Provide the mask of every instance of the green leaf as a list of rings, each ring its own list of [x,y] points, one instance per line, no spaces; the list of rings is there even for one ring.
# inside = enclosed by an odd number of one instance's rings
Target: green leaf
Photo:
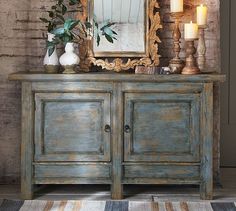
[[[48,53],[49,57],[52,55],[55,50],[55,45],[54,47],[48,48]]]
[[[69,37],[72,36],[71,32],[69,31],[65,31],[65,34],[69,36]]]
[[[68,44],[67,43],[72,41],[72,37],[66,35],[65,37],[64,35],[63,39],[62,37],[64,45]]]
[[[74,13],[76,13],[81,12],[77,9],[71,9],[67,12]]]
[[[108,41],[111,43],[113,43],[113,38],[107,34],[105,34],[105,37],[107,40]]]
[[[54,16],[54,12],[50,11],[48,11],[49,15],[49,17],[53,18]]]
[[[113,36],[113,32],[109,27],[105,27],[103,31],[104,31],[104,34],[108,34],[111,38]]]
[[[95,27],[98,29],[99,26],[97,22],[95,22]]]
[[[48,27],[48,32],[52,32],[54,30],[55,26],[51,21],[50,24],[49,22],[47,29]]]
[[[69,28],[69,30],[71,30],[75,28],[80,22],[80,20],[79,20],[72,22]]]
[[[69,4],[72,5],[78,4],[80,1],[78,0],[69,0]]]
[[[117,32],[116,32],[113,30],[112,29],[113,34],[118,35]]]
[[[61,15],[57,14],[56,16],[62,21],[63,24],[65,21],[64,17]]]
[[[47,41],[47,47],[57,46],[55,45],[59,44],[59,40],[56,38],[54,38],[53,41]]]
[[[110,22],[106,24],[100,29],[103,30],[105,29],[103,28],[111,27],[112,25],[116,25],[114,24],[116,23]]]
[[[54,46],[56,44],[54,44],[52,40],[52,42],[48,41],[47,42],[47,46],[48,48]]]
[[[63,2],[63,0],[58,0],[58,4],[61,5]]]
[[[97,38],[99,34],[99,32],[97,28],[95,27],[94,26],[93,36]]]
[[[63,3],[62,6],[62,15],[65,15],[66,11],[67,13],[67,8]]]
[[[41,21],[45,23],[49,23],[50,21],[45,18],[40,18]]]
[[[65,30],[69,30],[69,29],[71,25],[72,23],[73,25],[74,20],[70,19],[66,19],[64,24],[64,28]]]
[[[53,29],[53,34],[57,35],[61,35],[65,33],[65,29],[63,28],[58,28],[54,30]]]
[[[98,33],[97,35],[97,46],[99,46],[101,38],[100,37]]]
[[[92,28],[92,24],[91,23],[86,21],[85,24],[86,28],[88,29]]]

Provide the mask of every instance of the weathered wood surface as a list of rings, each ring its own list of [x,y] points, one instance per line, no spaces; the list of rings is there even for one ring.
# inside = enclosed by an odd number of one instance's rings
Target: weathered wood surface
[[[191,76],[151,76],[124,74],[79,74],[74,76],[66,75],[24,74],[15,74],[10,76],[10,80],[23,80],[22,115],[22,147],[23,151],[22,162],[23,175],[22,180],[22,188],[23,197],[32,198],[33,184],[86,184],[90,183],[99,184],[112,184],[112,199],[121,199],[123,195],[122,184],[201,184],[201,199],[212,199],[213,164],[213,84],[224,80],[224,76],[219,74]]]
[[[100,178],[105,178],[109,180],[111,177],[111,172],[110,165],[104,165],[96,163],[92,164],[76,164],[70,163],[72,164],[64,165],[59,165],[53,164],[55,165],[49,164],[36,164],[34,165],[35,171],[34,169],[35,178],[66,178],[95,178],[93,179]]]
[[[200,179],[188,179],[184,178],[178,179],[168,178],[162,179],[164,178],[144,178],[135,177],[131,178],[126,178],[123,180],[123,184],[144,184],[167,185],[199,185],[200,181]]]
[[[200,94],[182,94],[164,93],[166,94],[158,93],[125,93],[125,117],[124,124],[130,128],[129,131],[125,131],[124,138],[125,147],[124,156],[124,161],[148,161],[152,162],[156,161],[163,162],[195,162],[199,161],[199,135],[200,127],[199,123],[200,117]]]
[[[136,93],[141,93],[139,92],[146,93],[154,93],[152,92],[161,93],[199,93],[202,91],[203,87],[201,82],[199,83],[195,83],[185,82],[181,83],[177,82],[165,83],[152,83],[148,82],[138,83],[127,82],[122,84],[122,91]]]
[[[35,96],[36,107],[35,116],[35,160],[38,161],[110,161],[110,131],[106,131],[105,127],[110,125],[111,121],[110,106],[110,93],[36,93]]]
[[[68,184],[105,184],[112,185],[113,183],[114,182],[110,179],[106,178],[90,178],[82,177],[84,178],[74,177],[70,177],[66,178],[62,177],[60,178],[34,178],[33,180],[34,184]]]
[[[123,187],[122,183],[123,171],[122,165],[123,157],[123,138],[121,135],[123,132],[123,117],[122,115],[124,111],[123,104],[123,96],[121,90],[121,86],[123,86],[119,83],[115,83],[113,88],[114,88],[112,104],[112,112],[113,116],[112,117],[113,121],[112,142],[112,178],[113,182],[111,187],[111,191],[112,199],[118,199],[118,200],[123,198]]]
[[[46,27],[38,18],[44,16],[46,8],[50,8],[55,2],[52,0],[1,0],[1,8],[0,19],[2,23],[10,23],[2,25],[0,41],[1,85],[1,128],[1,147],[0,182],[6,184],[18,183],[18,178],[20,174],[20,166],[19,164],[20,152],[19,148],[20,144],[20,109],[19,98],[20,94],[19,85],[8,81],[7,78],[8,74],[25,69],[37,68],[42,65],[42,59],[46,52],[45,38],[42,34],[46,34]],[[220,28],[220,13],[219,8],[231,1],[227,0],[222,0],[220,5],[220,0],[206,0],[202,1],[184,0],[185,4],[185,15],[181,21],[186,23],[191,20],[195,20],[195,14],[196,6],[203,3],[209,6],[208,10],[209,14],[208,19],[209,27],[206,33],[207,55],[207,69],[220,69],[220,36],[223,38],[222,47],[228,50],[222,51],[222,63],[229,61],[228,48],[228,38],[227,33],[230,21],[226,18]],[[160,36],[162,42],[159,46],[159,51],[161,56],[160,61],[160,66],[167,66],[173,55],[172,38],[173,19],[170,16],[169,8],[170,0],[158,0],[161,6],[160,11],[161,19],[165,29],[161,31]],[[229,154],[227,150],[231,147],[231,143],[229,142],[225,155]],[[235,65],[232,63],[232,74],[234,74]],[[227,65],[222,65],[223,69],[228,70]],[[232,87],[235,85],[234,80],[231,74],[232,79]],[[231,24],[234,28],[234,19]],[[183,52],[180,57],[185,57]],[[229,16],[228,10],[225,16]],[[233,42],[235,36],[231,36]],[[58,51],[59,56],[62,52]],[[131,0],[122,0],[126,2]],[[234,6],[234,0],[231,0]],[[231,55],[234,60],[234,54]],[[236,10],[231,8],[232,11]]]
[[[147,82],[189,82],[193,83],[198,82],[225,82],[225,76],[217,73],[213,74],[208,74],[190,75],[148,75],[126,74],[122,74],[100,73],[90,73],[84,74],[86,73],[68,75],[64,74],[46,74],[42,72],[19,72],[9,75],[9,80],[30,81],[90,81],[94,82],[99,81],[113,81],[128,82],[126,81]]]
[[[202,109],[201,116],[201,140],[202,144],[201,149],[201,176],[200,193],[201,199],[210,200],[213,198],[213,136],[214,138],[213,129],[213,83],[207,83],[204,85],[204,89],[203,93],[201,111]]]
[[[33,180],[32,182],[33,174],[33,168],[32,164],[33,160],[33,126],[32,124],[34,120],[33,114],[34,104],[33,96],[30,82],[24,82],[22,85],[22,121],[21,125],[22,129],[21,153],[21,197],[24,199],[32,199],[33,195]]]
[[[213,175],[214,183],[217,185],[221,185],[220,171],[221,159],[221,158],[220,154],[222,153],[220,149],[221,133],[221,106],[220,101],[221,101],[220,87],[220,83],[214,83],[213,88],[213,106],[214,110],[213,119],[214,123],[213,130],[214,135],[213,148]]]
[[[87,91],[85,92],[90,92],[95,93],[104,92],[104,90],[107,92],[111,92],[113,89],[113,84],[108,82],[107,83],[101,82],[93,82],[95,83],[87,82],[70,82],[64,81],[66,82],[60,81],[60,83],[58,83],[58,81],[55,81],[50,83],[46,82],[41,82],[33,83],[32,86],[32,90],[39,92],[47,92],[49,89],[51,93],[52,92],[63,92],[61,91],[68,92],[84,92],[85,89]]]
[[[140,165],[141,164],[137,165],[124,165],[124,178],[145,178],[147,181],[147,183],[150,178],[156,178],[165,180],[170,179],[178,179],[195,180],[199,179],[200,171],[200,166],[186,166],[170,165],[172,164],[166,165],[154,165],[156,164],[150,165],[144,165],[146,164]]]

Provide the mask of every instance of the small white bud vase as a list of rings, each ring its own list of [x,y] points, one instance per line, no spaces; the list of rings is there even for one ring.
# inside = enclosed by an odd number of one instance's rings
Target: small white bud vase
[[[46,56],[45,54],[44,60],[43,62],[46,73],[58,73],[59,69],[59,59],[58,57],[56,47],[52,55],[50,57],[49,55],[49,51],[47,48]],[[54,40],[55,35],[51,33],[48,33],[48,40],[49,42],[53,41],[53,38]]]
[[[79,56],[76,53],[75,55],[74,43],[67,43],[65,47],[65,53],[60,57],[59,61],[61,65],[62,65],[64,69],[63,73],[66,74],[72,74],[76,73],[75,69],[78,64],[79,64],[80,60]]]

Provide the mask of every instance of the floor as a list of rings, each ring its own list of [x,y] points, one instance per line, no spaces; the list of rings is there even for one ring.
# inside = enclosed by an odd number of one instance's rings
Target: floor
[[[200,201],[199,196],[199,192],[198,186],[167,186],[145,185],[129,185],[124,187],[124,192],[126,200],[161,201],[179,201],[183,200],[192,201]],[[110,200],[110,186],[102,185],[50,185],[48,186],[41,186],[35,194],[35,199],[42,200]],[[221,175],[222,187],[216,187],[214,193],[214,199],[217,201],[236,201],[236,168],[223,168],[221,171]],[[0,198],[11,199],[20,199],[20,189],[19,185],[0,185]]]

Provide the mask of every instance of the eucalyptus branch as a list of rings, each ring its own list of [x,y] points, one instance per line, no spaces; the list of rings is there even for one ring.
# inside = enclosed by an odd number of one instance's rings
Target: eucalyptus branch
[[[75,42],[80,43],[87,39],[90,36],[95,36],[98,45],[100,44],[101,36],[104,36],[108,42],[113,43],[116,38],[117,33],[111,28],[115,23],[107,21],[100,26],[94,18],[93,25],[87,21],[82,21],[69,18],[65,18],[66,13],[70,13],[77,12],[77,10],[73,10],[73,8],[70,10],[69,6],[77,5],[78,11],[83,11],[83,5],[81,4],[81,0],[57,0],[55,5],[51,6],[51,10],[46,12],[48,12],[48,18],[40,18],[42,22],[46,23],[48,32],[55,34],[55,39],[51,42],[47,42],[47,46],[49,50],[49,57],[53,53],[56,45],[62,42],[65,46],[69,42]],[[94,29],[94,33],[90,34],[92,27]]]

